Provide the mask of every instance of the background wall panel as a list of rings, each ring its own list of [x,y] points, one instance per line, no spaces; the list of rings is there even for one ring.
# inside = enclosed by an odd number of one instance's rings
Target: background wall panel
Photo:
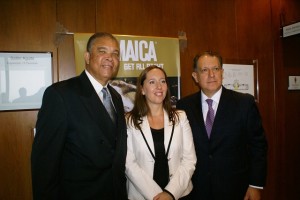
[[[108,1],[100,0],[12,0],[8,1],[0,1],[0,51],[53,51],[53,77],[54,83],[75,76],[75,69],[73,39],[73,35],[64,35],[63,40],[56,46],[58,25],[72,33],[77,32],[87,32],[106,31],[115,34],[172,37],[178,37],[178,31],[185,31],[187,38],[187,48],[180,52],[181,68],[181,95],[185,96],[198,90],[191,77],[193,56],[198,53],[207,50],[219,51],[225,60],[258,60],[259,100],[258,104],[263,120],[269,145],[269,167],[267,185],[264,191],[264,199],[269,200],[297,199],[299,195],[300,178],[297,172],[300,166],[297,154],[300,150],[298,145],[300,141],[299,135],[300,91],[287,91],[287,75],[300,75],[299,57],[300,47],[299,35],[289,38],[279,38],[280,26],[300,20],[300,3],[296,0],[251,0],[247,1],[239,0],[214,1],[208,0],[155,0],[151,1],[143,0],[112,0]],[[29,111],[10,111],[0,112],[0,199],[8,200],[21,199],[28,200],[32,198],[31,191],[30,157],[32,138],[32,129],[35,125],[37,110]]]
[[[49,51],[53,52],[53,71],[55,72],[57,68],[56,59],[56,49],[53,44],[53,36],[55,31],[56,9],[56,5],[55,1],[49,0],[40,1],[36,0],[12,0],[10,1],[0,1],[1,12],[0,13],[0,51]],[[10,111],[0,112],[0,200],[17,200],[22,199],[27,200],[32,199],[31,184],[30,158],[32,139],[32,132],[35,125],[37,110],[30,111]]]
[[[300,21],[300,2],[295,0],[290,1],[278,0],[272,0],[272,22],[274,46],[274,51],[275,87],[275,100],[276,118],[274,138],[277,138],[274,150],[276,156],[275,160],[278,165],[273,167],[277,168],[276,181],[281,184],[274,186],[274,190],[277,191],[277,199],[297,199],[300,195],[300,179],[298,171],[300,167],[300,159],[296,152],[300,152],[300,138],[299,134],[300,126],[300,109],[299,105],[300,95],[300,91],[288,91],[288,75],[300,75],[300,64],[299,60],[300,44],[300,34],[284,38],[280,37],[282,27]]]

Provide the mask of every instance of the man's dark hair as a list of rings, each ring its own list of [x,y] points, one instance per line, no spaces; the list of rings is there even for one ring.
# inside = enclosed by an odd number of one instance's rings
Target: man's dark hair
[[[205,56],[216,57],[218,59],[221,69],[223,64],[223,63],[221,55],[218,54],[218,53],[211,51],[206,51],[200,54],[201,55],[196,55],[193,60],[193,70],[196,71],[197,69],[197,64],[200,57]]]
[[[90,53],[91,53],[91,49],[95,40],[98,38],[106,37],[111,38],[111,39],[116,41],[118,44],[118,40],[111,34],[106,32],[98,32],[94,34],[93,34],[89,39],[87,43],[86,50]]]

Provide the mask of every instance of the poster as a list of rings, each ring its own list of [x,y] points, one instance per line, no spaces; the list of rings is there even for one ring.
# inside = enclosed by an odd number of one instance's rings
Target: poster
[[[0,110],[18,110],[35,109],[39,109],[42,103],[42,97],[45,90],[48,86],[52,84],[52,52],[0,52]]]
[[[251,64],[247,65],[245,64],[223,64],[224,74],[223,85],[225,88],[233,90],[244,93],[248,93],[256,97],[255,87],[256,83],[255,85],[254,66]]]
[[[178,38],[156,37],[124,35],[113,35],[118,39],[120,46],[120,64],[119,71],[116,78],[109,83],[121,94],[123,100],[126,112],[132,110],[136,86],[136,80],[142,70],[151,65],[156,65],[164,69],[168,77],[169,87],[171,94],[172,105],[175,105],[180,96],[180,63],[179,42]],[[74,36],[75,60],[76,66],[76,72],[78,76],[85,68],[84,57],[83,57],[86,47],[87,42],[92,33],[75,33]]]

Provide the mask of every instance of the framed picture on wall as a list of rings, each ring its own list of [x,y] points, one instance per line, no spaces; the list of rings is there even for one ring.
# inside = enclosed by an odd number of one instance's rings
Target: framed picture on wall
[[[52,52],[0,52],[0,111],[17,110],[39,109],[41,105],[42,101],[42,97],[45,90],[53,81],[52,76]]]
[[[257,60],[252,60],[250,61],[225,61],[223,65],[224,71],[224,75],[223,84],[225,88],[237,91],[237,92],[248,93],[254,96],[256,101],[258,102],[259,100],[258,91],[257,64]]]

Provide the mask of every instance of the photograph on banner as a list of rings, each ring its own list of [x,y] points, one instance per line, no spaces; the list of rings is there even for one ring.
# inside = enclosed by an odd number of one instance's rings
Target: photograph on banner
[[[124,103],[125,111],[127,112],[131,110],[133,106],[134,98],[135,94],[137,77],[139,76],[142,70],[151,65],[156,65],[164,69],[168,77],[169,88],[171,93],[172,104],[175,105],[180,96],[180,57],[179,40],[177,38],[142,36],[122,35],[113,35],[118,39],[120,46],[120,65],[118,74],[110,83],[121,95]],[[74,36],[75,61],[76,67],[76,74],[79,75],[85,68],[84,58],[83,56],[86,49],[86,45],[89,38],[93,33],[75,33]]]

